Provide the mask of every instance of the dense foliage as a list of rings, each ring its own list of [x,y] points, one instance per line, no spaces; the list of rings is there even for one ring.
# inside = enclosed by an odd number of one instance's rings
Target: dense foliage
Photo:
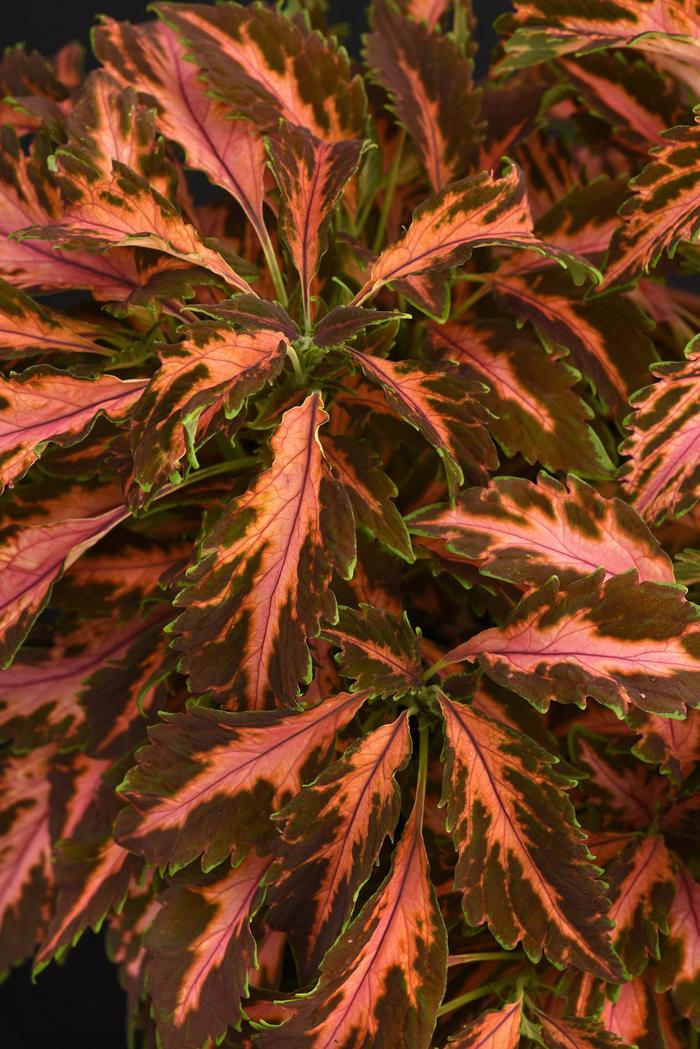
[[[0,971],[34,954],[38,972],[102,922],[144,1046],[285,1049],[502,1049],[537,1044],[556,1049],[675,1049],[696,1044],[700,1018],[700,856],[697,845],[700,673],[700,417],[699,295],[700,135],[692,110],[700,95],[700,10],[694,0],[530,0],[500,22],[501,43],[486,81],[475,85],[472,13],[462,0],[374,0],[360,71],[335,41],[320,0],[288,0],[281,7],[158,3],[143,25],[103,20],[91,39],[100,67],[83,76],[80,49],[69,46],[50,61],[12,48],[0,64],[0,357],[1,730]]]

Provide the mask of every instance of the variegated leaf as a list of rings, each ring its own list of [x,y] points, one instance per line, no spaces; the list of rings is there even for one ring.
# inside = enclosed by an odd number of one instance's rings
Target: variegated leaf
[[[420,655],[420,640],[411,628],[406,617],[399,619],[390,612],[361,603],[358,610],[342,606],[337,625],[323,631],[323,637],[341,649],[339,660],[344,675],[354,679],[356,688],[368,691],[374,695],[390,695],[398,699],[409,691],[421,689],[423,682]]]
[[[47,600],[55,581],[75,560],[128,515],[118,489],[110,487],[96,488],[91,491],[75,486],[65,490],[62,495],[38,500],[41,490],[33,491],[32,487],[22,487],[14,498],[14,505],[7,506],[0,536],[0,663],[7,665]]]
[[[600,1020],[605,1029],[628,1044],[636,1046],[640,1049],[674,1049],[673,1045],[664,1038],[654,994],[651,988],[644,978],[640,977],[623,984],[617,991],[617,997],[613,1000],[606,999],[601,1015]]]
[[[399,120],[409,131],[418,155],[435,192],[462,175],[473,158],[479,137],[480,93],[472,83],[472,62],[461,53],[456,43],[447,36],[432,32],[429,15],[427,25],[405,17],[386,0],[375,0],[373,7],[373,31],[366,39],[366,57],[375,78],[388,92],[392,100],[392,108]]]
[[[641,830],[647,830],[656,819],[660,798],[665,792],[666,786],[659,777],[650,777],[648,769],[635,760],[624,762],[619,754],[613,755],[607,738],[580,733],[576,734],[574,748],[576,765],[587,774],[585,793],[587,802],[594,808],[597,818],[605,823]],[[623,844],[619,843],[615,854],[619,855]]]
[[[685,866],[679,861],[676,882],[675,895],[669,914],[669,933],[662,949],[661,961],[657,975],[657,989],[663,991],[671,989],[675,1003],[681,1013],[689,1018],[695,1028],[700,1028],[700,885]]]
[[[344,486],[349,497],[357,525],[375,537],[393,552],[410,562],[414,560],[410,537],[404,521],[393,500],[398,495],[396,486],[376,462],[376,457],[367,445],[351,434],[326,434],[323,441],[324,453],[335,476]]]
[[[11,284],[0,279],[0,358],[14,360],[42,353],[88,353],[105,355],[110,352],[93,340],[104,335],[104,330],[92,323],[78,320],[40,304]]]
[[[605,915],[606,900],[584,843],[585,836],[574,823],[574,810],[564,791],[576,782],[553,768],[558,760],[525,736],[440,693],[439,699],[445,721],[445,735],[443,804],[447,805],[447,822],[459,855],[454,885],[462,894],[466,919],[472,926],[487,922],[499,942],[510,948],[521,942],[529,956],[537,960],[543,953],[558,965],[572,965],[606,979],[620,978],[623,969],[611,948]]]
[[[631,401],[635,411],[626,421],[630,434],[621,446],[621,453],[629,457],[622,470],[623,484],[629,498],[642,517],[652,524],[659,524],[668,514],[679,515],[690,509],[700,496],[700,349],[694,347],[694,339],[687,351],[687,359],[683,362],[669,362],[651,367],[657,382],[639,391]]]
[[[394,362],[366,354],[352,347],[347,347],[347,351],[359,364],[367,378],[380,385],[391,408],[416,429],[435,447],[443,462],[452,497],[464,479],[464,471],[475,480],[486,481],[489,469],[495,469],[498,462],[494,446],[485,427],[490,415],[474,395],[482,393],[480,385],[462,377],[456,366],[403,360]]]
[[[669,775],[674,782],[681,782],[700,761],[700,711],[688,710],[685,720],[680,722],[635,710],[628,715],[627,722],[641,737],[632,749],[634,754],[643,760],[659,766],[661,771]]]
[[[443,14],[446,12],[449,6],[449,0],[400,0],[400,7],[407,14],[416,21],[424,21],[432,31],[435,28]]]
[[[68,447],[85,437],[100,415],[114,422],[124,418],[139,398],[147,382],[142,379],[123,380],[111,375],[102,375],[92,379],[84,379],[46,367],[28,369],[20,376],[0,380],[0,490],[19,479],[39,458],[49,442]]]
[[[438,1007],[444,991],[448,941],[435,892],[429,879],[428,861],[422,835],[421,813],[416,806],[404,829],[388,876],[325,957],[318,985],[309,993],[287,1003],[293,1014],[284,1025],[261,1031],[258,1042],[260,1049],[332,1049],[340,1044],[349,1049],[378,1049],[396,1034],[411,1049],[429,1049]]]
[[[686,708],[699,705],[700,663],[700,612],[686,602],[680,590],[665,583],[638,582],[633,571],[605,580],[602,569],[561,591],[555,578],[521,601],[502,628],[487,629],[445,655],[444,664],[477,659],[490,677],[526,698],[541,710],[547,710],[551,700],[584,706],[588,696],[623,714],[633,705],[651,713],[681,718]]]
[[[651,150],[652,160],[631,183],[633,194],[620,211],[621,225],[612,240],[605,272],[606,286],[628,282],[653,268],[664,253],[673,254],[681,241],[694,241],[700,230],[700,126],[686,127],[680,126],[663,133],[664,144]],[[649,215],[653,213],[655,221],[649,222]]]
[[[229,1026],[237,1025],[241,1016],[241,998],[248,993],[247,971],[255,959],[255,943],[248,924],[262,902],[261,880],[271,861],[252,852],[241,864],[214,877],[199,876],[187,881],[173,883],[159,898],[160,909],[145,934],[147,986],[154,1003],[155,1017],[163,1049],[198,1049],[219,1040]]]
[[[55,748],[48,746],[33,750],[29,755],[5,758],[1,774],[3,843],[0,849],[0,973],[5,973],[10,966],[24,960],[41,937],[45,928],[53,882],[49,825],[50,764]]]
[[[410,754],[410,739],[405,712],[393,723],[381,726],[347,751],[283,809],[278,818],[285,821],[277,849],[282,863],[273,872],[268,898],[267,921],[289,933],[304,980],[311,978],[342,930],[351,912],[358,892],[369,876],[386,836],[393,834],[400,811],[400,797],[393,776],[406,765]]]
[[[284,363],[287,341],[279,331],[237,332],[231,327],[213,322],[201,322],[183,328],[184,340],[161,351],[160,367],[149,383],[137,408],[131,433],[131,444],[134,461],[134,485],[146,493],[180,477],[181,461],[186,454],[191,464],[197,466],[195,443],[202,413],[220,409],[230,419],[239,412],[248,397],[278,375]]]
[[[309,681],[311,668],[307,639],[317,634],[321,617],[333,622],[336,602],[328,586],[334,566],[341,575],[348,575],[354,563],[355,541],[352,514],[344,489],[331,478],[318,437],[318,429],[327,419],[319,394],[313,393],[300,405],[286,411],[271,443],[273,461],[246,493],[227,507],[202,546],[202,560],[190,573],[191,582],[177,600],[185,610],[175,623],[176,648],[184,653],[181,663],[197,693],[209,692],[230,706],[253,708],[294,703],[299,681]]]
[[[308,316],[310,288],[327,245],[327,228],[344,187],[357,169],[364,145],[358,140],[347,140],[329,143],[317,139],[305,128],[285,125],[283,133],[269,137],[269,146],[272,168],[280,190],[281,204],[279,231],[289,250],[300,279],[303,308]]]
[[[271,251],[263,214],[264,145],[262,139],[248,122],[231,120],[229,107],[211,97],[197,67],[186,59],[187,51],[172,29],[160,21],[134,25],[104,17],[101,25],[93,31],[93,43],[97,56],[124,87],[132,87],[153,98],[158,104],[157,125],[164,135],[180,144],[185,151],[188,166],[204,171],[212,182],[228,191],[240,204],[263,244]]]
[[[500,1009],[491,1010],[482,1014],[449,1040],[446,1049],[518,1049],[520,1042],[520,1033],[522,1014],[522,998]]]
[[[628,845],[606,872],[611,903],[608,914],[615,926],[612,935],[613,944],[630,976],[637,976],[646,966],[649,958],[659,958],[658,932],[666,930],[668,913],[674,894],[674,865],[661,836],[653,835]]]
[[[591,410],[573,389],[579,375],[567,362],[560,349],[548,354],[536,338],[505,321],[483,321],[467,325],[456,323],[430,327],[430,335],[440,354],[458,362],[472,378],[486,383],[490,390],[480,398],[495,418],[488,423],[490,431],[509,457],[519,452],[531,463],[539,462],[550,469],[573,471],[587,477],[606,477],[612,472],[612,465],[598,437],[588,421],[592,416]]]
[[[482,573],[528,588],[542,585],[554,574],[564,584],[584,577],[602,566],[606,578],[635,569],[640,580],[673,583],[673,570],[670,560],[646,526],[629,505],[618,499],[607,499],[574,476],[569,477],[565,485],[541,472],[536,484],[523,478],[497,477],[485,488],[473,488],[461,493],[455,506],[436,506],[415,512],[407,517],[408,529],[414,534],[443,542],[450,553],[477,566]]]
[[[541,1042],[548,1049],[631,1049],[615,1035],[609,1032],[598,1022],[571,1018],[556,1018],[538,1011],[536,1015],[540,1025]]]
[[[215,93],[229,103],[234,112],[267,130],[276,129],[281,118],[291,124],[305,128],[321,141],[334,142],[361,136],[364,132],[365,96],[361,77],[351,75],[347,54],[319,34],[305,30],[300,22],[264,6],[243,7],[237,4],[215,7],[203,4],[180,4],[158,3],[155,8],[159,16],[171,26],[185,42]]]
[[[210,870],[233,852],[234,858],[244,855],[252,845],[267,841],[273,828],[267,817],[280,808],[313,776],[331,749],[336,732],[346,725],[367,698],[363,693],[341,694],[302,712],[274,711],[253,711],[234,713],[198,707],[168,717],[166,723],[150,730],[151,745],[138,751],[136,764],[119,789],[132,807],[121,812],[116,825],[117,840],[143,855],[148,862],[179,870],[203,853],[202,866]]]
[[[420,205],[414,213],[411,224],[401,240],[385,249],[371,266],[369,278],[355,298],[354,304],[359,305],[388,283],[412,278],[430,271],[453,267],[465,261],[476,247],[487,245],[530,249],[569,265],[579,282],[591,271],[584,263],[546,246],[534,236],[532,218],[528,207],[523,173],[512,164],[500,178],[494,178],[486,172],[453,183]]]

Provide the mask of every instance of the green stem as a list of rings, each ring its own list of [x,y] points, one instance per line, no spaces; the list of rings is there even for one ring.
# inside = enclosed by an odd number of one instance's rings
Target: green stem
[[[432,677],[441,669],[444,664],[444,659],[445,658],[441,657],[425,671],[423,678],[425,683],[429,682]]]
[[[439,1008],[437,1014],[438,1018],[456,1010],[469,1003],[507,986],[512,986],[514,981],[512,976],[479,987],[445,1003]]]
[[[429,759],[429,727],[426,721],[420,725],[419,734],[419,762],[417,783],[416,790],[416,804],[421,806],[421,815],[424,804],[427,784],[427,778]]]
[[[490,292],[491,288],[490,283],[482,283],[479,288],[456,309],[451,315],[451,319],[461,316],[484,296]]]
[[[380,214],[379,221],[373,244],[373,249],[376,255],[380,252],[383,243],[392,202],[398,178],[406,135],[406,131],[402,128],[399,133],[396,151],[387,179],[382,207]]]
[[[298,382],[302,383],[304,379],[304,373],[298,356],[293,346],[289,344],[286,351],[288,357],[292,364],[294,372]]]
[[[486,951],[470,953],[450,955],[448,959],[448,967],[464,964],[468,964],[485,961],[513,960],[513,952],[507,951]]]
[[[277,299],[282,306],[286,307],[288,303],[288,298],[277,259],[273,247],[266,229],[264,229],[264,234],[260,234],[261,243],[266,262],[274,288]]]

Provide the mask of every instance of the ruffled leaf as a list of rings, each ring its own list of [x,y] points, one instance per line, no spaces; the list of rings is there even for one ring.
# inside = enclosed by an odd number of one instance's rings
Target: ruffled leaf
[[[341,607],[338,624],[331,629],[325,629],[322,636],[341,649],[339,660],[343,674],[354,679],[356,688],[367,690],[374,695],[388,695],[399,698],[409,691],[421,689],[423,683],[420,654],[420,639],[412,630],[406,617],[400,619],[388,611],[361,604],[358,611],[347,607]]]

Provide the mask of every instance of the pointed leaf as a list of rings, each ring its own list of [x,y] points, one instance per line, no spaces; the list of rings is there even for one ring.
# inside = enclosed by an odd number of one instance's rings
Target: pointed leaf
[[[673,254],[681,241],[694,241],[700,230],[700,126],[687,127],[679,126],[664,133],[665,144],[651,149],[652,160],[631,183],[634,193],[620,210],[621,224],[612,240],[605,272],[606,286],[628,282],[653,268],[664,253]],[[648,220],[653,213],[653,222]]]
[[[308,313],[310,288],[327,245],[327,228],[344,187],[357,169],[364,145],[357,139],[331,143],[323,142],[301,127],[286,125],[281,133],[271,137],[268,145],[273,171],[281,194],[281,211],[279,221],[279,231],[289,250],[300,279],[303,307]]]
[[[410,754],[410,740],[406,713],[391,724],[381,726],[350,749],[286,806],[278,816],[286,821],[277,849],[281,857],[280,869],[274,871],[268,898],[267,920],[274,927],[288,931],[305,981],[312,978],[322,960],[341,932],[352,910],[357,894],[370,875],[386,836],[393,834],[400,811],[400,796],[393,776],[406,765]]]
[[[671,857],[661,837],[654,835],[630,844],[606,871],[611,905],[608,915],[615,925],[612,935],[613,945],[631,976],[637,976],[645,968],[649,958],[659,958],[658,931],[665,931],[668,912],[674,896],[674,869]]]
[[[143,940],[147,951],[146,976],[163,1049],[199,1049],[210,1040],[218,1040],[229,1026],[237,1025],[241,1016],[241,997],[247,994],[247,970],[255,961],[255,943],[248,925],[262,901],[261,880],[270,862],[269,858],[258,856],[253,852],[237,867],[213,879],[200,876],[190,881],[173,883],[159,898],[160,909]]]
[[[298,683],[311,678],[307,638],[317,635],[321,617],[335,619],[335,600],[328,587],[334,565],[345,576],[353,564],[355,552],[352,514],[344,490],[330,476],[317,433],[327,418],[319,394],[309,394],[304,403],[285,412],[271,443],[274,458],[270,468],[262,472],[246,494],[227,507],[201,549],[203,558],[191,572],[192,583],[181,593],[177,603],[185,609],[173,627],[178,636],[174,646],[184,653],[181,664],[196,692],[210,692],[229,705],[252,708],[294,703]]]
[[[546,1049],[628,1049],[630,1048],[615,1035],[607,1031],[597,1022],[569,1018],[563,1019],[545,1015],[538,1011],[537,1017],[541,1024],[541,1030],[542,1042]]]
[[[474,564],[484,573],[525,588],[542,585],[554,574],[564,584],[588,575],[602,565],[606,578],[635,569],[641,581],[673,582],[673,572],[670,560],[642,521],[628,505],[619,499],[607,499],[572,475],[565,485],[541,472],[535,484],[523,478],[497,477],[485,488],[474,488],[461,493],[455,507],[439,506],[415,512],[406,519],[410,532],[446,543],[449,552]]]
[[[584,844],[585,837],[575,823],[573,808],[564,791],[575,782],[552,767],[557,761],[531,739],[443,695],[439,696],[445,723],[443,804],[447,805],[447,822],[459,855],[454,885],[462,893],[466,920],[473,926],[487,921],[498,941],[510,948],[521,942],[533,960],[544,954],[558,965],[572,965],[606,979],[617,979],[622,970],[610,947],[608,927],[603,917],[607,903]]]
[[[388,695],[399,698],[409,691],[422,688],[423,682],[420,654],[420,640],[411,628],[406,617],[401,619],[384,610],[361,604],[359,610],[341,607],[338,624],[334,627],[323,631],[323,636],[341,649],[339,660],[343,674],[355,680],[355,688],[369,691],[374,695]]]
[[[675,896],[669,914],[669,935],[663,947],[661,961],[657,976],[657,989],[663,991],[671,989],[674,1001],[679,1011],[690,1020],[695,1028],[700,1028],[700,886],[683,864],[678,863]]]
[[[390,407],[415,428],[435,447],[443,461],[452,497],[464,478],[462,467],[475,479],[485,481],[489,470],[497,467],[496,453],[485,426],[489,416],[487,410],[472,396],[481,392],[481,386],[462,377],[455,366],[405,360],[394,362],[365,354],[351,346],[346,350],[359,364],[367,377],[381,386]]]
[[[630,457],[622,469],[623,483],[629,498],[643,518],[652,524],[659,524],[668,514],[679,515],[690,509],[700,496],[700,350],[694,347],[694,341],[687,349],[687,360],[681,363],[675,361],[653,366],[652,370],[657,379],[655,383],[639,391],[631,401],[635,411],[625,422],[631,433],[621,446],[621,453]]]
[[[227,326],[208,321],[186,326],[183,341],[165,348],[161,353],[161,366],[149,383],[136,410],[131,436],[131,445],[134,458],[134,482],[147,493],[179,474],[181,461],[185,454],[196,464],[194,448],[200,417],[207,409],[222,410],[229,419],[238,413],[249,396],[276,378],[284,363],[287,341],[280,332],[266,331],[240,333]]]
[[[399,120],[408,130],[419,158],[435,192],[462,175],[473,157],[479,136],[480,92],[475,89],[472,80],[472,62],[464,56],[452,38],[431,32],[432,27],[405,17],[385,0],[375,0],[373,7],[373,31],[366,39],[367,62],[376,79],[388,92],[392,100],[392,108]]]
[[[50,861],[51,843],[49,832],[49,764],[54,752],[53,747],[42,747],[20,757],[6,758],[2,772],[2,811],[3,841],[0,851],[0,973],[4,974],[9,967],[26,959],[43,933],[53,880]]]
[[[570,360],[606,402],[619,412],[626,408],[630,394],[647,380],[649,366],[657,357],[647,333],[652,323],[630,299],[621,294],[587,297],[575,294],[566,276],[553,272],[531,275],[495,273],[493,284],[496,299],[520,321],[530,321],[551,350],[561,347],[569,351]]]
[[[315,345],[321,347],[331,347],[340,346],[370,326],[383,324],[389,321],[401,319],[402,315],[394,311],[371,310],[360,307],[351,307],[337,306],[330,310],[315,326],[313,338]]]
[[[685,600],[680,590],[663,583],[638,582],[632,572],[604,580],[603,569],[561,591],[555,578],[521,601],[502,628],[488,629],[446,654],[444,664],[477,658],[487,674],[545,711],[551,699],[583,706],[588,696],[621,713],[633,705],[651,713],[681,718],[687,706],[697,707],[700,678],[700,614]]]
[[[502,1008],[485,1012],[448,1041],[446,1049],[518,1049],[520,1042],[520,1030],[522,1015],[522,1000],[520,999]]]
[[[544,255],[556,257],[562,254],[544,245],[534,236],[531,215],[528,207],[523,174],[516,166],[510,166],[501,178],[494,178],[485,172],[453,183],[420,205],[414,213],[411,225],[401,240],[385,249],[371,266],[369,279],[353,301],[356,306],[388,283],[423,274],[428,271],[453,267],[465,261],[476,247],[488,245],[530,249]],[[587,271],[581,262],[575,274],[583,279]]]
[[[36,302],[18,288],[0,279],[0,358],[14,360],[40,353],[93,353],[104,355],[107,351],[92,340],[103,334],[100,328],[90,323],[74,319],[64,313],[56,312],[42,304]]]
[[[133,807],[122,812],[116,823],[116,838],[127,847],[142,853],[148,862],[180,869],[203,853],[203,866],[210,870],[229,855],[240,856],[259,841],[266,841],[272,827],[266,817],[283,806],[310,779],[332,747],[335,733],[351,719],[367,697],[364,693],[342,694],[323,701],[320,706],[298,712],[272,711],[233,713],[195,706],[187,712],[169,716],[166,723],[150,730],[151,744],[137,752],[137,765],[129,773],[119,790]]]
[[[653,992],[641,977],[625,983],[618,988],[616,1000],[612,1001],[606,999],[601,1016],[601,1022],[607,1031],[617,1036],[630,1045],[635,1045],[642,1049],[668,1049],[672,1046],[664,1040]]]
[[[364,133],[365,97],[361,77],[351,77],[349,61],[345,52],[319,34],[305,30],[302,22],[285,16],[280,12],[260,6],[245,7],[234,4],[216,8],[202,4],[180,4],[158,3],[154,9],[183,39],[217,95],[225,99],[237,114],[268,130],[276,130],[280,117],[291,124],[305,128],[321,141],[332,142],[358,137]]]
[[[56,579],[83,553],[128,515],[117,488],[99,488],[89,492],[75,487],[32,508],[34,512],[15,515],[16,511],[11,507],[0,536],[0,664],[7,665],[47,600]],[[20,507],[24,497],[31,500],[31,488],[24,487],[17,497]]]
[[[552,470],[570,470],[589,477],[610,476],[612,465],[597,435],[587,421],[593,416],[591,410],[572,389],[579,376],[562,357],[560,351],[548,355],[537,339],[517,330],[508,322],[488,321],[466,325],[454,323],[430,328],[431,338],[441,353],[463,366],[473,379],[484,382],[490,389],[481,399],[495,418],[489,422],[490,432],[510,457],[519,452],[531,463],[540,462]]]
[[[92,379],[83,379],[55,370],[44,367],[28,369],[20,376],[0,380],[0,490],[20,478],[40,457],[49,441],[68,447],[83,438],[102,414],[111,421],[121,420],[135,404],[147,383],[142,379],[123,380],[111,375],[102,375]]]
[[[280,1027],[262,1030],[258,1043],[261,1049],[328,1049],[341,1045],[346,1049],[376,1049],[387,1044],[389,1031],[399,1035],[405,1045],[415,1049],[428,1049],[435,1024],[437,1009],[444,992],[447,955],[446,935],[435,892],[429,880],[428,861],[422,836],[420,813],[414,808],[395,851],[390,874],[326,956],[317,986],[309,993],[287,1004],[293,1009],[292,1018]]]
[[[264,190],[263,183],[265,160],[262,139],[247,122],[231,120],[229,107],[210,97],[197,67],[185,59],[187,52],[171,28],[162,23],[152,22],[136,25],[103,17],[103,23],[93,31],[93,44],[98,58],[124,87],[131,87],[155,99],[158,104],[157,126],[164,135],[180,144],[185,151],[187,166],[204,171],[213,183],[227,190],[239,203],[263,242],[269,241],[263,217]]]
[[[414,560],[410,537],[405,524],[393,500],[398,493],[395,485],[377,464],[373,452],[353,435],[347,434],[324,435],[324,452],[334,474],[344,486],[349,497],[357,525],[376,538],[391,550],[409,562]]]

